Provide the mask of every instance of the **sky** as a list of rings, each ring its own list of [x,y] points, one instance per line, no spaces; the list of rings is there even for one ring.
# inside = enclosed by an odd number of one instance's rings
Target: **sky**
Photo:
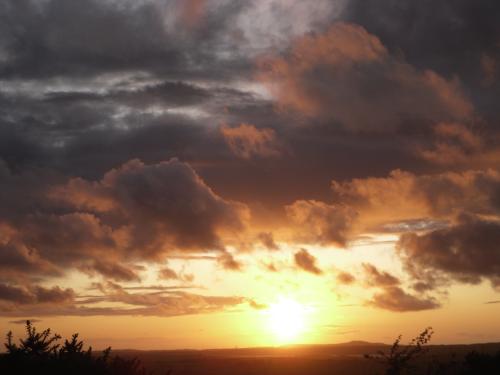
[[[435,329],[434,343],[500,342],[500,50],[500,3],[495,0],[54,0],[4,0],[0,2],[0,331],[21,334],[26,318],[66,336],[76,332],[95,347],[154,349],[268,346],[296,343],[319,344],[360,340],[389,343],[400,333],[410,339],[429,325]]]

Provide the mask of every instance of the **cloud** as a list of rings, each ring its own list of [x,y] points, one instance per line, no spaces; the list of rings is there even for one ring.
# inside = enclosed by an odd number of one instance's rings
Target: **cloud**
[[[26,325],[27,321],[27,319],[18,319],[20,320],[14,320],[8,322],[12,324]],[[38,323],[43,321],[39,319],[28,319],[31,323]]]
[[[299,237],[306,240],[322,244],[331,244],[342,247],[346,246],[352,222],[356,217],[356,212],[348,207],[337,205],[329,205],[323,202],[311,200],[301,200],[285,207],[287,215],[290,219],[297,227],[297,232]]]
[[[427,310],[441,307],[434,297],[423,294],[415,295],[409,294],[402,288],[400,279],[386,271],[381,271],[371,264],[363,263],[362,266],[366,279],[367,286],[379,289],[373,295],[371,299],[366,302],[367,305],[391,311],[401,312]]]
[[[243,268],[243,264],[235,259],[233,255],[228,252],[224,252],[218,257],[217,261],[224,269],[232,271],[241,271]]]
[[[435,126],[433,130],[435,139],[432,147],[428,148],[421,146],[417,146],[417,153],[424,159],[434,164],[446,166],[459,165],[463,167],[475,168],[480,167],[483,169],[497,165],[500,155],[497,149],[471,129],[461,124],[447,123],[442,123]]]
[[[257,310],[264,310],[268,308],[268,305],[259,303],[254,300],[249,300],[248,302],[251,307]]]
[[[186,0],[182,2],[182,9],[181,13],[184,21],[189,27],[195,27],[201,20],[204,14],[206,5],[206,0]]]
[[[353,284],[356,280],[355,276],[354,276],[350,273],[342,271],[337,274],[336,279],[337,283],[344,285],[348,285]]]
[[[375,293],[371,300],[367,302],[367,305],[391,311],[398,312],[417,311],[433,309],[440,307],[440,304],[434,299],[432,297],[428,298],[420,298],[406,293],[404,290],[397,286],[386,286],[382,291]]]
[[[263,265],[265,269],[269,272],[278,272],[278,269],[275,264],[271,262],[272,263],[268,263]]]
[[[378,36],[393,50],[400,49],[407,59],[412,63],[420,67],[428,67],[435,69],[444,74],[458,74],[465,79],[470,80],[477,78],[474,62],[484,53],[494,53],[497,49],[499,27],[495,17],[499,10],[498,3],[489,0],[486,4],[472,3],[466,0],[458,0],[451,6],[447,3],[441,3],[434,6],[409,0],[398,1],[390,0],[379,1],[375,0],[350,0],[343,9],[342,18],[361,25]],[[463,42],[457,43],[457,37]],[[469,60],[465,61],[467,56]]]
[[[28,316],[91,316],[97,315],[110,316],[138,315],[145,316],[173,316],[210,313],[236,307],[249,301],[245,298],[237,296],[219,296],[203,295],[185,292],[179,288],[173,289],[160,289],[149,292],[142,291],[131,293],[118,284],[108,282],[97,285],[100,295],[88,297],[80,297],[77,302],[73,300],[75,296],[72,290],[63,290],[57,287],[42,290],[35,288],[33,293],[21,294],[17,288],[12,288],[5,290],[4,285],[0,284],[0,315],[21,317]],[[1,304],[6,297],[16,303],[7,305]],[[109,304],[123,303],[126,307],[114,307]],[[101,307],[106,304],[110,306]]]
[[[362,178],[344,182],[332,181],[332,188],[335,202],[340,202],[356,209],[359,213],[360,217],[367,222],[382,222],[422,218],[451,218],[458,212],[464,210],[484,214],[494,214],[500,212],[498,197],[498,190],[500,186],[500,175],[495,169],[484,171],[445,172],[440,174],[426,175],[419,175],[398,170],[391,172],[388,177],[376,178]]]
[[[154,257],[172,249],[187,250],[223,249],[223,244],[218,230],[242,230],[246,213],[245,206],[238,203],[225,201],[212,191],[189,165],[174,159],[152,165],[146,165],[138,160],[134,160],[106,173],[102,180],[96,183],[80,179],[73,179],[66,185],[54,190],[55,195],[64,194],[63,200],[75,209],[88,210],[99,216],[112,216],[123,224],[124,233],[118,233],[123,246],[133,253],[145,258]]]
[[[475,108],[481,112],[481,117],[491,124],[482,124],[491,131],[496,132],[500,112],[497,102],[500,86],[498,79],[494,80],[492,60],[500,62],[500,52],[499,43],[500,27],[497,21],[497,16],[500,10],[499,4],[493,0],[482,2],[472,2],[465,0],[455,0],[452,7],[447,1],[431,6],[427,3],[408,0],[397,1],[391,0],[348,0],[340,18],[364,26],[369,32],[377,35],[390,50],[400,54],[411,64],[420,69],[431,69],[446,77],[458,76],[465,87]]]
[[[34,275],[45,274],[43,275],[61,276],[63,272],[58,267],[47,260],[42,258],[37,250],[32,248],[28,248],[24,243],[14,240],[13,241],[8,237],[5,242],[0,241],[0,269],[4,275],[9,275],[12,277],[18,276],[18,273],[24,273]]]
[[[137,272],[129,267],[121,264],[108,261],[102,261],[96,260],[88,266],[87,264],[80,266],[80,270],[88,273],[93,276],[96,272],[105,277],[118,281],[140,281],[140,278]]]
[[[75,269],[93,276],[98,275],[120,281],[140,281],[140,270],[136,263],[144,261],[149,262],[165,259],[169,253],[224,251],[226,234],[244,230],[248,214],[246,206],[237,202],[227,201],[214,193],[188,164],[173,160],[147,165],[137,160],[131,161],[106,173],[100,180],[92,181],[81,178],[75,178],[62,182],[58,179],[48,183],[35,184],[32,174],[14,175],[7,168],[3,172],[2,197],[10,197],[0,209],[0,268],[5,276],[13,280],[33,280],[38,277],[62,276],[68,270]]]
[[[57,286],[49,288],[38,286],[21,287],[0,283],[0,300],[3,301],[21,305],[34,304],[60,304],[73,302],[76,293],[71,289],[62,289]]]
[[[265,247],[269,250],[276,251],[274,250],[279,250],[279,246],[276,243],[273,236],[272,232],[262,232],[258,234],[258,238]]]
[[[179,279],[179,275],[172,269],[167,267],[163,267],[165,268],[160,269],[158,273],[159,278],[163,280],[175,280]]]
[[[294,110],[310,118],[338,122],[343,126],[352,129],[370,131],[393,130],[404,128],[408,123],[415,122],[422,124],[437,122],[468,119],[472,115],[473,107],[463,93],[460,84],[457,80],[447,80],[431,70],[419,71],[403,61],[391,55],[376,36],[369,33],[361,26],[345,23],[336,23],[324,34],[307,35],[296,40],[289,54],[284,57],[272,57],[262,60],[260,79],[268,87],[282,107]]]
[[[494,58],[487,54],[481,54],[480,64],[483,75],[482,84],[487,87],[492,86],[495,82],[497,78],[498,70],[498,63]]]
[[[439,287],[442,283],[441,278],[450,279],[465,283],[476,284],[485,279],[489,280],[495,288],[500,284],[500,257],[497,250],[500,239],[500,224],[496,221],[492,221],[468,214],[458,215],[456,222],[450,227],[436,230],[421,234],[411,233],[403,234],[397,245],[397,251],[409,273],[418,281],[422,282],[430,288]]]
[[[367,283],[371,286],[380,287],[385,287],[399,285],[401,281],[396,277],[385,271],[379,271],[373,264],[363,263],[362,266],[367,279]]]
[[[20,77],[55,77],[66,76],[81,77],[107,72],[115,72],[137,70],[184,76],[189,72],[196,77],[197,63],[203,59],[207,70],[218,70],[215,65],[209,68],[218,58],[216,53],[206,52],[220,49],[219,44],[229,19],[240,12],[241,6],[219,3],[207,14],[202,0],[126,2],[85,0],[72,4],[59,0],[51,0],[41,3],[28,0],[18,1],[8,0],[1,15],[2,31],[0,45],[4,47],[5,55],[0,64],[0,76],[11,78]],[[16,29],[15,24],[25,26]]]
[[[281,154],[275,131],[272,129],[267,128],[259,129],[253,125],[247,124],[242,124],[237,127],[233,127],[233,128],[225,126],[221,127],[220,130],[226,142],[233,153],[237,156],[244,159],[250,159],[254,157],[276,157]]]
[[[73,303],[48,283],[78,270],[96,281],[138,282],[156,261],[161,269],[157,276],[189,286],[194,276],[166,262],[173,257],[183,262],[205,261],[224,270],[244,270],[236,253],[228,252],[244,242],[275,251],[284,243],[347,247],[360,237],[380,233],[402,234],[397,250],[411,279],[396,283],[392,274],[365,266],[365,276],[379,292],[373,303],[393,301],[385,306],[438,303],[425,294],[455,282],[475,283],[485,279],[500,289],[495,256],[487,257],[500,213],[498,67],[500,59],[498,5],[458,0],[455,5],[399,0],[297,1],[161,0],[131,1],[99,0],[63,1],[5,0],[0,6],[0,281],[3,295],[0,312],[14,314],[122,315],[133,314],[166,316],[235,308],[244,297],[211,298],[173,293],[160,297],[137,290],[106,287],[98,300],[107,305]],[[288,266],[269,258],[259,264],[272,273]],[[336,273],[337,283],[354,283],[354,274]],[[127,300],[127,308],[109,307]],[[310,270],[320,270],[312,258]],[[463,257],[450,257],[455,250]]]
[[[295,232],[299,241],[345,247],[355,237],[367,232],[392,232],[397,233],[437,229],[445,227],[459,214],[464,211],[480,215],[500,215],[500,174],[493,169],[482,171],[446,172],[429,175],[419,175],[398,170],[391,172],[388,177],[378,177],[358,178],[342,182],[332,181],[332,203],[317,201],[297,201],[285,207],[287,215],[295,226]]]
[[[306,249],[301,249],[294,254],[294,261],[296,266],[305,271],[316,275],[320,275],[324,272],[317,266],[317,261],[315,257],[309,253]]]

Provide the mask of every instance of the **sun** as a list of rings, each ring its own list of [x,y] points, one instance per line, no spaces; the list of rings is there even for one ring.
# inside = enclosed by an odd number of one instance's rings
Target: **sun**
[[[283,343],[290,343],[294,341],[304,332],[306,324],[306,308],[302,305],[294,300],[288,298],[280,297],[276,303],[270,305],[267,311],[267,314],[269,318],[269,325],[271,330],[274,334],[278,342]]]

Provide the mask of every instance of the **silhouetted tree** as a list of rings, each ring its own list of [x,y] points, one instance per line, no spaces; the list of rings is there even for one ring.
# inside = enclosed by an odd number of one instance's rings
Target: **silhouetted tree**
[[[382,351],[372,354],[365,354],[365,358],[379,362],[386,365],[386,375],[398,375],[403,373],[409,368],[411,360],[425,353],[424,345],[428,344],[434,332],[431,327],[428,327],[416,337],[410,341],[409,345],[401,345],[402,336],[401,335],[395,340],[388,353]]]
[[[56,334],[52,334],[50,328],[38,333],[29,320],[26,323],[26,338],[19,340],[19,345],[14,343],[12,331],[8,333],[5,345],[7,353],[0,356],[0,374],[9,374],[64,375],[68,374],[73,375],[145,375],[146,371],[138,359],[123,359],[119,357],[110,358],[110,346],[99,355],[94,355],[91,346],[85,351],[83,341],[78,339],[78,334],[74,334],[70,340],[66,340],[62,346],[57,343],[62,337]]]
[[[13,343],[12,337],[12,332],[8,332],[7,337],[7,342],[5,345],[9,354],[19,354],[21,353],[30,356],[47,356],[56,352],[59,345],[55,343],[62,337],[58,335],[51,335],[51,330],[47,329],[40,333],[37,332],[35,326],[34,328],[29,320],[26,323],[26,339],[20,339],[20,347]]]

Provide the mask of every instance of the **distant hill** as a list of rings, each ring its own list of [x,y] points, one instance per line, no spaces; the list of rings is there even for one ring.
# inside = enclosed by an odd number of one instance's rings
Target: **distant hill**
[[[344,343],[323,345],[298,345],[282,347],[273,347],[199,350],[157,350],[153,351],[121,350],[113,351],[119,355],[125,357],[138,357],[153,374],[164,375],[167,370],[172,370],[173,375],[249,375],[262,374],[285,375],[337,375],[345,374],[356,375],[368,375],[383,372],[383,367],[373,361],[369,362],[363,357],[364,354],[373,353],[379,350],[388,351],[389,344],[375,343],[360,341],[352,341]],[[483,353],[492,354],[500,351],[500,343],[489,343],[485,344],[455,345],[429,345],[429,354],[426,358],[440,359],[446,362],[452,359],[459,360],[473,350]]]
[[[185,349],[163,350],[138,350],[134,349],[114,350],[113,353],[133,355],[143,355],[141,354],[181,357],[192,356],[197,357],[201,356],[208,357],[247,357],[251,355],[256,356],[276,356],[281,357],[303,355],[318,354],[341,355],[346,353],[362,355],[366,353],[365,348],[371,349],[369,351],[386,349],[391,345],[384,343],[377,343],[359,340],[330,344],[301,344],[270,347],[227,348],[217,349]],[[500,350],[500,343],[491,343],[456,344],[448,345],[426,345],[432,352],[453,351],[458,353],[467,352],[474,350],[482,352],[495,352]]]

